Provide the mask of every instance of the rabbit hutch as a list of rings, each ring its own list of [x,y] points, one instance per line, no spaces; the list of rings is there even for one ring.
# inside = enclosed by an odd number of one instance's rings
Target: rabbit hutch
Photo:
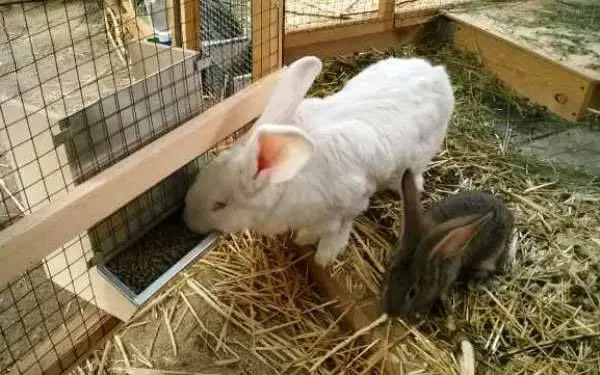
[[[596,373],[600,364],[600,230],[598,169],[600,150],[600,3],[592,0],[52,0],[0,2],[2,18],[0,69],[1,222],[0,245],[0,374],[120,373],[135,374],[299,374],[459,373],[465,361],[452,346],[452,337],[459,331],[475,346],[478,373]],[[313,248],[294,246],[288,236],[266,236],[253,232],[198,235],[187,229],[180,214],[185,194],[198,171],[220,152],[244,135],[265,109],[281,74],[291,62],[309,54],[323,59],[323,69],[307,96],[328,96],[371,63],[389,56],[421,56],[448,67],[457,101],[446,141],[425,175],[424,205],[460,190],[485,189],[502,196],[515,213],[517,228],[512,246],[518,247],[517,260],[508,272],[495,279],[493,287],[453,291],[442,303],[444,313],[413,322],[378,318],[381,278],[402,223],[402,201],[394,194],[379,193],[371,199],[371,207],[355,221],[349,245],[332,266],[323,269],[313,262]]]

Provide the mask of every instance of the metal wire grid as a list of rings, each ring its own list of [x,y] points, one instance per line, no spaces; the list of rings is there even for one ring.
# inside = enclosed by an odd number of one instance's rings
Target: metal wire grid
[[[42,3],[25,3],[2,7],[1,47],[6,52],[0,60],[0,136],[4,144],[0,169],[0,186],[4,225],[10,225],[26,214],[65,194],[74,186],[86,180],[200,112],[238,91],[251,81],[250,1],[223,2],[214,0],[200,2],[200,42],[202,53],[124,40],[113,44],[104,19],[106,3],[49,1]],[[181,202],[184,192],[199,164],[211,157],[207,154],[171,176],[87,232],[82,234],[27,271],[23,276],[0,289],[0,373],[13,372],[19,374],[41,367],[41,362],[59,355],[59,347],[64,340],[74,344],[74,330],[83,330],[83,338],[89,342],[85,325],[92,315],[102,313],[92,305],[96,301],[87,269],[95,254],[121,249],[137,239]],[[48,340],[60,328],[67,331],[56,341]],[[69,358],[69,363],[58,362],[60,372],[79,358]],[[122,32],[115,37],[125,39]]]
[[[308,0],[287,0],[285,6],[285,32],[296,30],[321,26],[330,26],[342,24],[346,22],[366,20],[377,15],[381,0],[326,0],[317,2]]]
[[[375,19],[386,20],[388,16],[381,12],[391,4],[397,17],[416,17],[429,14],[433,11],[449,6],[472,2],[474,0],[322,0],[317,2],[308,0],[287,0],[285,4],[285,32],[318,27],[341,25],[345,23],[368,22]]]

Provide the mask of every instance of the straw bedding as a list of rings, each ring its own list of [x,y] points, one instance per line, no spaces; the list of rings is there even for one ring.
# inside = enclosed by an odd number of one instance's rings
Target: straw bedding
[[[503,196],[515,214],[519,249],[516,262],[508,273],[497,278],[490,289],[457,290],[443,303],[447,314],[427,318],[410,325],[402,321],[386,322],[386,343],[344,339],[353,334],[340,328],[341,316],[330,313],[327,307],[337,302],[319,295],[291,247],[288,236],[264,237],[251,233],[235,233],[221,240],[220,245],[172,283],[171,288],[136,316],[106,347],[79,369],[100,369],[105,373],[160,374],[303,374],[314,370],[319,374],[375,374],[393,365],[402,373],[453,374],[459,372],[448,333],[455,329],[464,333],[477,349],[477,374],[596,374],[600,366],[600,261],[600,186],[596,179],[553,168],[519,157],[509,132],[499,132],[499,125],[519,126],[529,121],[544,121],[544,111],[528,106],[501,89],[497,82],[479,69],[477,61],[441,45],[403,48],[385,52],[375,51],[329,60],[311,94],[324,95],[338,90],[343,82],[371,62],[389,55],[425,55],[448,66],[456,89],[457,107],[446,143],[426,174],[425,206],[458,190],[483,189]],[[376,301],[379,292],[381,273],[391,251],[401,222],[401,201],[392,193],[374,196],[371,209],[356,221],[349,248],[330,270],[358,301]]]

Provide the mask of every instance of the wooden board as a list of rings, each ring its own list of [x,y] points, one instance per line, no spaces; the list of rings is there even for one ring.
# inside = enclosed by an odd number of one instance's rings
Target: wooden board
[[[353,53],[371,48],[386,48],[393,45],[411,43],[420,40],[426,32],[430,20],[424,19],[422,24],[418,22],[414,25],[395,28],[389,26],[386,22],[374,21],[368,24],[363,23],[340,26],[312,31],[296,31],[286,34],[284,42],[284,62],[287,64],[298,58],[309,54],[324,58]]]
[[[83,232],[200,155],[221,140],[258,117],[266,106],[279,72],[275,72],[234,95],[225,101],[214,106],[202,114],[190,120],[118,163],[71,190],[68,195],[61,198],[40,209],[0,232],[0,284],[5,284],[16,277],[50,253],[77,235]]]
[[[450,25],[452,42],[458,48],[475,54],[479,56],[484,66],[492,71],[505,84],[516,91],[520,95],[528,98],[533,102],[546,107],[552,112],[566,120],[572,121],[576,120],[586,113],[589,105],[596,80],[582,73],[522,46],[509,39],[478,24],[471,24],[470,19],[466,19],[453,13],[448,13],[447,17],[454,22]]]

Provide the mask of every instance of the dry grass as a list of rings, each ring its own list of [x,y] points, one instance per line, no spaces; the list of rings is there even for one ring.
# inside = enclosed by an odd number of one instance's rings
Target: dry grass
[[[304,374],[315,365],[317,374],[379,374],[382,366],[396,366],[404,373],[454,374],[458,368],[448,336],[449,326],[457,326],[474,345],[478,357],[477,373],[528,374],[596,374],[600,366],[599,278],[600,270],[600,189],[598,181],[521,159],[506,134],[497,134],[496,126],[499,121],[515,126],[527,120],[545,118],[539,109],[528,107],[503,91],[494,80],[480,72],[475,61],[440,46],[430,48],[406,48],[390,52],[371,52],[328,62],[312,94],[321,95],[336,91],[344,81],[367,64],[391,53],[398,55],[425,54],[449,67],[456,88],[457,108],[445,147],[427,172],[425,205],[460,189],[482,189],[503,195],[515,214],[520,248],[516,263],[509,273],[497,278],[493,289],[457,291],[443,302],[448,316],[429,318],[410,326],[400,321],[388,326],[387,343],[346,340],[352,333],[342,331],[337,324],[343,316],[333,316],[326,307],[337,302],[319,297],[295,254],[290,250],[288,237],[270,238],[241,232],[223,239],[219,246],[178,279],[168,291],[128,324],[95,363],[102,363],[104,373],[153,374]],[[331,268],[336,276],[358,301],[377,299],[381,273],[391,251],[401,218],[401,204],[393,194],[381,194],[373,199],[371,210],[357,220],[350,244],[343,257]],[[401,361],[393,362],[387,352],[393,352]]]

